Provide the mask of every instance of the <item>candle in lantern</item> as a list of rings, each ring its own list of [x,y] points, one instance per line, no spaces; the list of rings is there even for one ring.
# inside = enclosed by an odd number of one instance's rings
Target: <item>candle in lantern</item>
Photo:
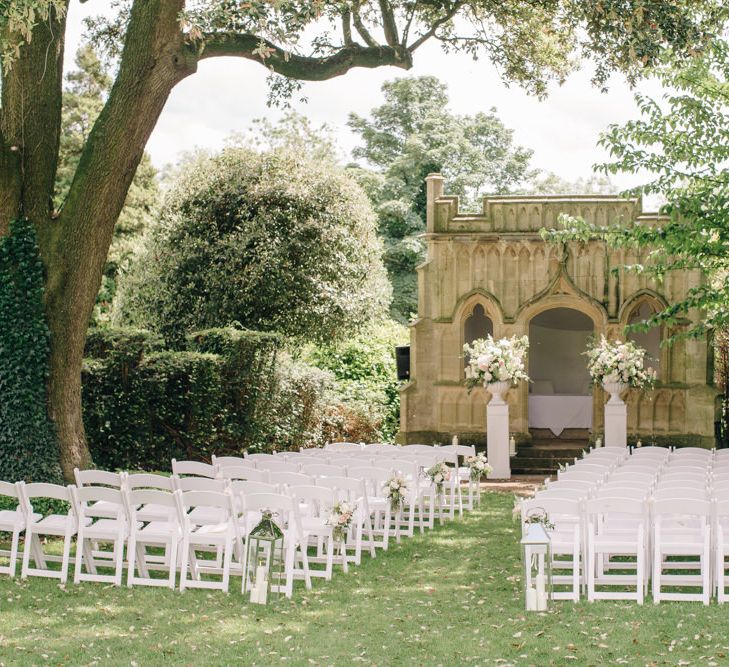
[[[536,589],[530,586],[526,592],[526,607],[527,611],[537,611],[537,593]]]
[[[595,448],[599,448],[602,447],[602,439],[599,437],[598,437],[595,442]]]
[[[545,581],[545,574],[539,573],[536,577],[536,611],[545,611],[547,608],[547,599]]]
[[[515,456],[516,454],[516,444],[515,439],[513,435],[511,435],[509,442],[509,453],[511,457]]]
[[[459,442],[458,437],[457,435],[454,435],[452,439],[452,442],[453,446],[458,446]]]

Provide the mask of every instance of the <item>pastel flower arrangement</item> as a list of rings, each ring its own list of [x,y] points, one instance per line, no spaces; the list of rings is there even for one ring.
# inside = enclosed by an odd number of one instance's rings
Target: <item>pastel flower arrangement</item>
[[[650,367],[644,368],[645,350],[631,341],[608,341],[603,334],[599,342],[591,344],[584,354],[588,357],[588,369],[594,383],[623,383],[635,388],[649,388],[655,383],[657,373]]]
[[[486,385],[492,382],[530,380],[525,370],[525,358],[529,343],[527,336],[504,338],[495,341],[490,334],[486,339],[476,339],[470,344],[464,345],[464,352],[468,360],[468,364],[465,369],[466,384],[470,389],[479,385]]]
[[[337,503],[332,507],[327,524],[333,526],[333,538],[335,542],[344,542],[353,518],[356,507],[351,506],[347,501],[342,501]]]
[[[408,490],[407,481],[401,476],[395,475],[385,484],[385,488],[390,505],[392,511],[397,511],[402,505]]]
[[[470,468],[470,479],[477,482],[484,476],[492,472],[492,467],[488,462],[486,457],[482,452],[474,456],[465,457],[465,464]]]
[[[444,484],[450,480],[451,476],[451,471],[445,462],[438,462],[425,471],[426,476],[436,487],[437,493],[442,493]]]

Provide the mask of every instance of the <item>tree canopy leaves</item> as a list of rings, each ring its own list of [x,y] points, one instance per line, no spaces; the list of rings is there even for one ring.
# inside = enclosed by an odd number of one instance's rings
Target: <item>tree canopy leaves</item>
[[[653,316],[647,325],[682,323],[685,313],[697,309],[704,314],[687,333],[698,336],[729,325],[729,50],[726,43],[718,42],[685,67],[666,66],[657,71],[666,90],[661,99],[635,95],[642,117],[620,125],[611,125],[599,141],[609,151],[613,160],[597,167],[606,174],[648,172],[652,180],[626,194],[634,196],[653,195],[666,201],[660,210],[670,218],[654,225],[613,223],[607,226],[595,227],[578,218],[563,217],[563,229],[551,235],[552,240],[600,238],[613,247],[645,248],[649,250],[647,263],[629,268],[661,280],[668,272],[679,270],[700,270],[707,277],[704,283],[690,288],[686,299]]]
[[[260,154],[244,148],[230,148],[213,157],[202,157],[187,167],[166,201],[160,226],[151,235],[143,252],[120,286],[118,320],[160,331],[174,344],[191,330],[225,325],[234,321],[252,329],[273,331],[308,340],[326,341],[344,337],[355,328],[384,315],[391,294],[380,259],[381,245],[376,236],[374,214],[362,190],[340,170],[285,151]]]

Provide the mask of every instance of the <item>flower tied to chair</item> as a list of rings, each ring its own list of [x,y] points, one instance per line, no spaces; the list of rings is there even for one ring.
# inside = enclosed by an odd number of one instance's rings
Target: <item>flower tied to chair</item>
[[[450,480],[451,476],[451,471],[445,462],[441,461],[428,468],[425,472],[426,477],[434,484],[436,485],[437,493],[440,495],[443,491],[444,484]]]
[[[387,496],[392,511],[398,511],[401,507],[408,489],[406,480],[401,475],[395,475],[388,480],[384,487],[387,492]]]
[[[492,467],[488,462],[486,456],[482,453],[476,454],[478,455],[466,457],[465,462],[469,469],[470,477],[470,481],[478,482],[484,476],[492,472]]]
[[[340,543],[344,542],[353,518],[356,507],[351,506],[347,501],[342,501],[337,503],[332,507],[330,515],[326,523],[333,526],[333,538],[335,542]]]

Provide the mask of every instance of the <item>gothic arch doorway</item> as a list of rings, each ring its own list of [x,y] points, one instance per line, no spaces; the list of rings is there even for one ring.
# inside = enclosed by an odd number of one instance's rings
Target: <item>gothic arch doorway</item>
[[[593,402],[589,375],[586,365],[586,359],[583,355],[589,339],[594,333],[594,324],[592,319],[578,310],[566,307],[557,307],[539,313],[529,322],[529,375],[532,381],[529,386],[529,428],[548,429],[557,437],[566,429],[592,429]]]

